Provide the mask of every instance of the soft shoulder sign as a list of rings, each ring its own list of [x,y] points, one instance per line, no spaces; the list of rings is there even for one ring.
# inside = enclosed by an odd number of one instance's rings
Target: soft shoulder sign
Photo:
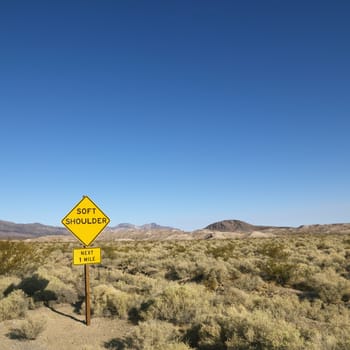
[[[83,199],[79,202],[76,205],[62,220],[62,224],[70,231],[81,241],[84,246],[89,246],[96,238],[101,232],[108,224],[110,220],[94,202],[87,196],[83,196]]]

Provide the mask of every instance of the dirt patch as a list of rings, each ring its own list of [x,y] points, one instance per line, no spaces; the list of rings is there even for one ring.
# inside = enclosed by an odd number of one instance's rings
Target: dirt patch
[[[29,310],[26,317],[40,318],[46,321],[46,326],[44,331],[40,334],[36,340],[25,340],[17,339],[13,335],[15,330],[19,327],[23,320],[9,320],[0,323],[0,338],[1,350],[75,350],[92,349],[97,350],[111,348],[110,344],[113,344],[113,339],[119,339],[128,334],[133,327],[129,322],[121,320],[104,318],[92,318],[90,327],[85,325],[85,319],[83,315],[78,315],[73,311],[73,307],[65,304],[52,308],[42,307],[35,310]]]

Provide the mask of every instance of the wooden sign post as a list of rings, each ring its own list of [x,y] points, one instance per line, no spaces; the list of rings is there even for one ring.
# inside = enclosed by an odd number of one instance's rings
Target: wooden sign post
[[[85,314],[86,324],[88,327],[91,323],[91,314],[90,295],[90,282],[89,269],[89,265],[85,263],[84,267],[85,287]]]
[[[100,233],[108,224],[110,220],[97,206],[89,197],[83,195],[83,199],[62,219],[62,224],[83,244],[84,248],[74,249],[73,254],[73,265],[84,265],[85,295],[85,312],[86,324],[88,327],[91,323],[90,285],[89,264],[96,264],[101,262],[101,252],[100,248],[95,248],[89,247]]]

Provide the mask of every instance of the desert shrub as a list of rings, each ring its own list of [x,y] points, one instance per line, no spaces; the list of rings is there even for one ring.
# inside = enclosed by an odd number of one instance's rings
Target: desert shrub
[[[160,269],[160,265],[158,261],[153,259],[151,260],[136,258],[133,263],[133,266],[129,266],[128,271],[130,274],[134,274],[134,275],[138,274],[142,274],[148,276],[153,276],[158,275]]]
[[[0,279],[0,299],[1,299],[14,290],[16,285],[19,283],[20,283],[20,278],[19,278],[15,276],[1,276]]]
[[[187,345],[179,341],[179,336],[177,331],[172,324],[165,322],[157,320],[149,320],[151,321],[141,322],[135,329],[129,339],[129,345],[132,349],[139,350],[162,350],[166,349],[177,350],[185,350],[190,349]]]
[[[237,249],[235,249],[237,246],[237,241],[235,240],[226,240],[222,242],[221,242],[217,245],[211,245],[213,246],[207,248],[207,253],[217,259],[217,258],[221,258],[226,261],[230,258],[235,257],[236,257],[237,253]]]
[[[51,302],[59,303],[63,302],[68,303],[75,303],[79,298],[78,291],[75,285],[75,277],[73,276],[72,269],[64,266],[55,269],[53,266],[45,267],[40,267],[35,274],[23,280],[19,287],[25,291],[29,295],[33,296],[33,299],[38,302],[53,303]]]
[[[290,253],[284,243],[278,242],[267,242],[259,249],[259,253],[267,257],[265,260],[260,263],[260,268],[262,272],[262,277],[267,280],[272,280],[278,283],[283,285],[287,283],[291,278],[293,274],[294,268],[294,264],[289,261]]]
[[[34,340],[45,330],[46,326],[46,321],[42,319],[36,318],[37,319],[31,318],[29,318],[29,319],[22,322],[18,329],[15,329],[14,332],[15,332],[17,337],[21,339]]]
[[[171,283],[160,294],[146,301],[142,306],[140,314],[141,318],[148,320],[151,319],[157,319],[169,321],[175,324],[187,324],[201,319],[203,315],[207,312],[210,307],[212,296],[207,292],[203,286],[192,284],[179,285],[175,283]]]
[[[336,349],[339,350],[346,350],[350,349],[350,332],[349,327],[342,329],[341,331],[337,333],[336,339],[337,339],[336,345]]]
[[[311,343],[311,336],[315,333],[304,331],[300,331],[294,323],[286,321],[277,314],[278,318],[271,314],[268,310],[259,310],[254,308],[250,311],[243,307],[238,305],[237,307],[228,307],[224,310],[206,318],[202,322],[192,325],[186,332],[185,338],[192,347],[205,350],[250,349],[254,350],[257,349],[265,350],[272,349],[284,350],[291,349],[306,349]]]
[[[193,266],[190,262],[184,259],[180,259],[178,257],[175,263],[173,259],[167,267],[167,271],[165,275],[165,278],[171,280],[182,280],[186,279],[190,280],[194,278],[198,273],[198,272],[201,273],[198,269],[197,266]],[[197,270],[196,274],[194,270]]]
[[[311,277],[320,272],[321,270],[318,266],[304,263],[296,263],[294,268],[294,272],[292,276],[289,281],[290,285],[297,289],[305,291],[312,291],[312,290],[309,285],[308,281],[309,281]]]
[[[218,261],[214,263],[213,263],[211,268],[209,268],[206,272],[204,276],[203,283],[207,288],[211,290],[215,290],[220,286],[227,282],[229,278],[229,272],[225,263]]]
[[[55,277],[52,277],[48,285],[44,291],[43,292],[43,296],[47,295],[48,296],[53,295],[54,297],[53,299],[49,298],[49,300],[54,300],[58,303],[73,303],[77,301],[78,300],[78,296],[73,286],[67,284]]]
[[[47,264],[37,269],[36,274],[42,278],[49,280],[54,279],[58,279],[66,284],[74,285],[77,279],[82,278],[83,273],[82,269],[77,270],[72,268],[71,261],[71,256],[69,261],[58,265],[56,264]]]
[[[329,252],[327,253],[323,251],[323,252],[319,253],[315,256],[314,263],[317,266],[321,269],[325,270],[326,269],[332,269],[338,272],[340,272],[344,270],[346,266],[347,261],[345,257],[345,253],[341,254],[338,253],[334,251],[335,252]]]
[[[198,333],[198,344],[199,348],[206,348],[219,349],[223,345],[221,341],[221,328],[219,324],[213,320],[201,324]]]
[[[225,343],[228,350],[244,350],[249,349],[272,350],[299,350],[307,348],[297,328],[292,324],[280,319],[275,319],[265,312],[257,310],[250,313],[246,312],[238,313],[227,318],[222,322],[223,331],[227,340]]]
[[[321,236],[317,244],[316,245],[317,249],[320,250],[326,251],[330,249],[334,246],[334,242],[333,244],[332,240],[325,236]]]
[[[222,329],[220,325],[217,321],[216,317],[208,317],[202,322],[193,324],[187,331],[184,338],[191,346],[199,349],[212,350],[226,350],[225,341],[222,336]]]
[[[50,303],[54,302],[58,303],[63,302],[71,303],[75,302],[78,298],[77,294],[73,287],[54,276],[50,276],[46,274],[44,276],[42,275],[34,274],[33,276],[27,277],[22,280],[16,287],[17,289],[21,289],[28,295],[32,297],[35,302],[39,302]]]
[[[217,272],[215,269],[211,269],[206,275],[204,280],[203,283],[208,289],[214,291],[218,288],[220,284],[220,280],[218,278]]]
[[[270,258],[271,258],[284,261],[285,260],[290,256],[290,252],[287,251],[287,249],[286,244],[276,241],[269,241],[265,243],[258,249],[259,253]]]
[[[116,289],[112,286],[108,285],[100,285],[93,288],[92,293],[91,306],[93,314],[97,316],[105,316],[112,317],[127,318],[128,312],[134,304],[133,298],[128,294],[122,291]]]
[[[106,244],[105,244],[101,246],[102,252],[104,259],[111,259],[115,258],[116,254],[115,249],[114,247]]]
[[[151,278],[147,276],[141,274],[133,275],[126,273],[124,273],[118,280],[109,284],[117,289],[130,294],[137,294],[142,295],[142,298],[147,298],[151,296],[161,292],[167,285],[167,281],[163,279],[159,279]]]
[[[38,246],[31,243],[8,241],[0,241],[0,275],[7,275],[16,273],[20,272],[22,273],[34,269],[45,258],[45,254],[39,253],[40,250]]]
[[[310,278],[308,283],[310,287],[315,291],[321,300],[327,303],[338,303],[342,301],[342,298],[347,297],[350,291],[350,282],[344,278],[338,275],[333,269],[328,269],[324,271],[316,274]]]
[[[235,259],[229,259],[227,262],[230,267],[231,274],[233,274],[233,278],[234,277],[238,278],[241,273],[246,274],[257,275],[261,272],[260,271],[257,266],[259,262],[257,258],[243,257],[245,258]]]
[[[51,270],[59,270],[65,265],[71,264],[72,257],[72,253],[73,245],[70,250],[66,251],[66,248],[60,247],[57,249],[52,249],[51,251],[49,250],[50,254],[50,258],[49,262],[45,266],[45,268],[47,268]],[[55,245],[52,246],[55,247]]]
[[[167,267],[167,272],[165,275],[166,278],[172,280],[178,280],[184,282],[195,282],[204,284],[209,290],[215,290],[229,278],[229,273],[225,263],[205,256],[201,256],[196,259],[195,263],[184,258],[175,257]]]
[[[223,293],[217,296],[214,301],[214,304],[218,310],[220,305],[220,301],[224,308],[225,307],[232,305],[236,305],[234,306],[241,305],[247,307],[248,307],[253,304],[254,298],[251,294],[250,294],[243,290],[236,288],[232,286],[228,286],[223,292]]]
[[[0,300],[0,321],[6,320],[13,319],[24,316],[26,311],[28,308],[29,300],[26,296],[23,291],[19,290],[14,290],[6,297]]]
[[[318,332],[312,340],[311,344],[310,349],[315,350],[348,350],[350,347],[350,337],[348,329],[344,331],[333,333],[326,329],[322,332]]]
[[[264,285],[264,281],[258,276],[243,274],[241,276],[233,281],[233,285],[238,288],[247,291],[252,292],[250,291],[258,290]]]
[[[271,297],[259,296],[261,297],[255,297],[252,303],[248,309],[252,311],[257,310],[267,313],[272,317],[277,320],[282,319],[288,322],[292,323],[302,332],[305,327],[303,326],[303,322],[305,318],[312,318],[312,314],[319,312],[319,305],[315,305],[315,310],[313,310],[313,305],[307,300],[300,301],[298,296],[294,294],[285,294],[281,295],[275,295]],[[305,335],[306,339],[309,336]]]

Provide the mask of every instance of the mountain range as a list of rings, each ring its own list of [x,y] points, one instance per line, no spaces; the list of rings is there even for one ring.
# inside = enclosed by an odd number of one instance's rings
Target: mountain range
[[[59,236],[70,235],[70,232],[66,228],[62,227],[53,226],[45,225],[38,223],[20,224],[8,221],[0,220],[0,239],[18,239],[35,238],[45,236]],[[116,226],[112,227],[107,227],[103,232],[129,232],[136,231],[140,232],[151,231],[170,231],[174,230],[179,231],[181,230],[170,227],[158,225],[159,224],[153,223],[145,224],[140,226],[127,223],[121,223]]]
[[[167,226],[163,226],[153,223],[138,226],[128,223],[122,223],[112,227],[108,227],[103,231],[99,237],[100,240],[168,240],[175,239],[179,240],[200,239],[240,238],[257,237],[270,237],[291,234],[320,234],[333,233],[350,234],[350,223],[304,225],[297,227],[264,226],[258,225],[253,225],[240,220],[223,220],[209,225],[204,228],[188,232],[183,231],[179,229]],[[0,239],[19,239],[42,240],[75,240],[74,236],[65,228],[45,225],[39,223],[21,224],[0,220]]]

